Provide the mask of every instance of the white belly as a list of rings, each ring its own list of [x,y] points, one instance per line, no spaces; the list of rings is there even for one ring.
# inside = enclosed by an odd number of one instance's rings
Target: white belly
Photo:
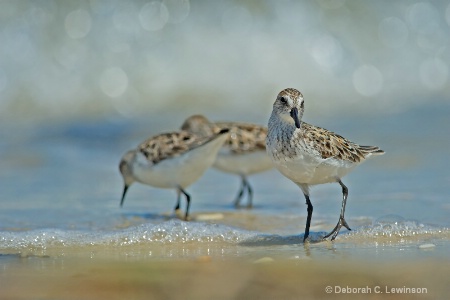
[[[179,156],[161,161],[155,165],[149,164],[145,157],[140,152],[134,167],[134,172],[136,179],[142,183],[161,188],[175,188],[180,186],[184,189],[199,179],[208,168],[213,164],[218,151],[226,139],[226,135],[224,135],[204,145],[191,150]]]
[[[265,151],[257,151],[249,153],[239,154],[223,151],[225,152],[220,152],[217,156],[213,166],[221,171],[235,174],[244,175],[248,175],[261,172],[266,171],[273,168],[273,164],[271,160]]]
[[[307,154],[302,155],[290,160],[280,160],[276,161],[275,166],[282,174],[298,184],[305,184],[312,185],[335,182],[346,175],[353,170],[356,164],[350,162],[339,160],[333,158],[323,159]]]

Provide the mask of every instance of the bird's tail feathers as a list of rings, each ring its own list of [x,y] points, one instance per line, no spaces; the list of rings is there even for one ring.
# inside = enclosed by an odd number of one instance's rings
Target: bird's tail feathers
[[[360,146],[360,150],[366,154],[381,155],[383,155],[385,152],[378,147],[376,146]]]

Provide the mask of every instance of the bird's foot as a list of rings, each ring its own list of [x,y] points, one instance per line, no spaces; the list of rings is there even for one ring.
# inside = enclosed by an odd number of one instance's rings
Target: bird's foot
[[[246,205],[245,206],[240,204],[240,201],[235,201],[234,204],[235,209],[252,209],[253,207],[254,206],[250,203]]]
[[[309,234],[309,230],[308,230],[306,231],[305,231],[303,239],[303,243],[310,242]]]
[[[176,217],[181,219],[185,216],[184,215],[180,208],[176,209],[174,211],[175,218]]]
[[[340,216],[339,220],[337,224],[333,230],[328,234],[323,237],[324,240],[329,238],[330,237],[331,237],[331,241],[335,240],[335,239],[339,232],[342,227],[344,227],[349,230],[351,230],[349,226],[345,220],[343,216]]]

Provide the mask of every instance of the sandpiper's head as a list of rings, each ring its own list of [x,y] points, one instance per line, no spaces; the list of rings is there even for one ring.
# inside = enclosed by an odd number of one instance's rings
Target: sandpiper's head
[[[295,124],[296,128],[301,128],[301,119],[303,115],[304,109],[304,102],[303,95],[297,90],[292,88],[288,88],[281,91],[278,95],[273,105],[273,113],[278,114],[281,119],[291,124]]]
[[[124,187],[120,205],[122,206],[125,198],[126,193],[129,187],[135,180],[132,170],[132,164],[135,158],[136,154],[135,150],[130,150],[123,156],[120,162],[119,167],[120,172],[123,178],[124,183]]]
[[[209,136],[213,134],[215,130],[214,126],[207,118],[202,115],[194,115],[186,119],[182,125],[181,129],[201,136]]]

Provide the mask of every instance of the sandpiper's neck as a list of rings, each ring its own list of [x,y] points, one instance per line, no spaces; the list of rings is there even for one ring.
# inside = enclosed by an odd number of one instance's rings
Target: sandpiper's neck
[[[270,131],[276,130],[280,130],[285,133],[290,134],[288,133],[293,133],[297,128],[295,124],[293,119],[289,116],[284,117],[279,114],[272,112],[271,116],[269,120],[268,129]],[[303,123],[300,119],[300,123],[302,124]]]

